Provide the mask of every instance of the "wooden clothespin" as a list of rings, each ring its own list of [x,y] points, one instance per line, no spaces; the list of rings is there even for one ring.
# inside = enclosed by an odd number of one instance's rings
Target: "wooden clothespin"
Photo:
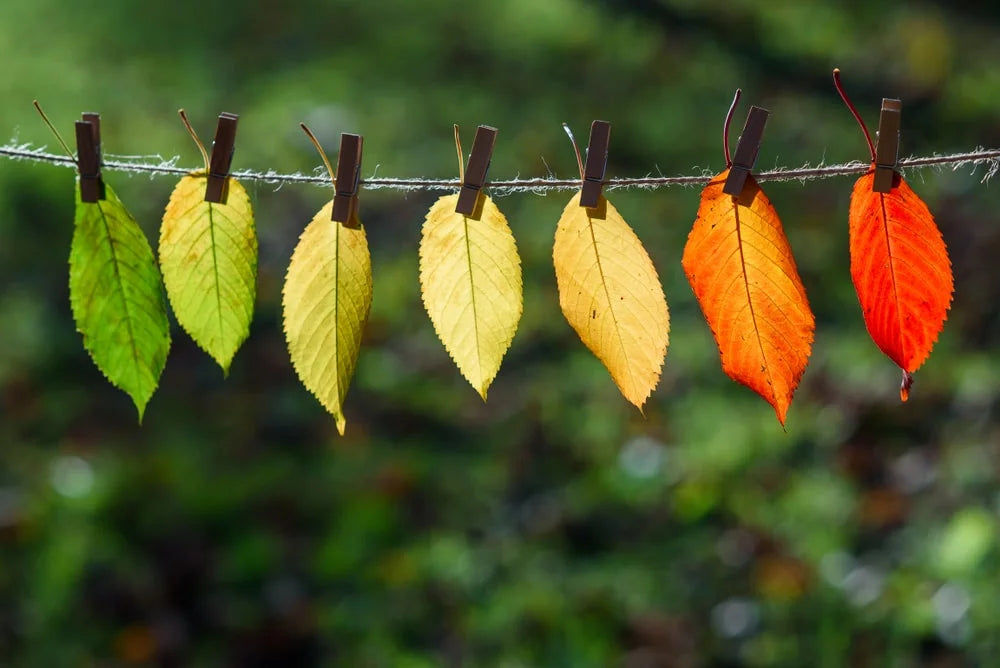
[[[332,210],[331,220],[348,224],[357,211],[358,199],[358,189],[360,177],[363,147],[363,136],[355,134],[342,133],[335,182],[335,193]]]
[[[597,207],[601,197],[607,164],[611,125],[609,121],[595,120],[592,124],[586,157],[580,200],[580,207],[593,208]]]
[[[883,98],[880,116],[876,147],[875,170],[873,185],[873,192],[889,193],[893,183],[893,177],[898,159],[898,151],[900,135],[901,101],[897,99]]]
[[[239,115],[224,112],[219,115],[216,133],[213,143],[204,201],[226,204],[228,196],[228,179],[234,151],[235,137]]]
[[[82,120],[75,123],[77,146],[81,201],[91,203],[105,199],[105,187],[100,172],[101,160],[100,116],[96,113],[86,112],[82,114]]]
[[[750,173],[756,160],[764,129],[769,114],[768,110],[753,105],[750,110],[743,130],[739,138],[728,176],[723,188],[724,193],[738,197],[741,193],[747,177]]]
[[[455,211],[465,216],[473,215],[477,207],[480,193],[486,182],[486,177],[490,166],[497,133],[497,128],[481,125],[477,129],[458,199],[456,204]]]

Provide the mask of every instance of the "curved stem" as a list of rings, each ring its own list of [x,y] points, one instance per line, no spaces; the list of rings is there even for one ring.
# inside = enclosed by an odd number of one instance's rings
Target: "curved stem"
[[[459,127],[458,123],[453,125],[454,131],[454,136],[458,160],[459,170],[459,180],[464,183],[464,160],[460,138]]]
[[[573,134],[567,123],[562,124],[564,130],[568,136],[573,146],[575,153],[581,180],[582,181],[584,177],[584,169],[581,155]]]
[[[319,153],[328,171],[331,181],[336,182],[336,175],[326,154],[315,136],[311,131],[304,123],[300,123],[300,126],[309,138]]]
[[[51,131],[55,136],[70,159],[76,162],[78,161],[63,138],[51,122],[41,107],[37,100],[33,100],[33,105]]]
[[[187,130],[200,151],[204,162],[206,175],[209,172],[210,166],[209,156],[204,146],[189,121],[187,117],[184,109],[179,109],[178,112]]]
[[[738,87],[735,92],[731,105],[726,116],[723,132],[723,146],[727,169],[731,167],[732,163],[729,144],[729,133],[731,121],[737,104],[741,96],[742,92]]]
[[[833,70],[833,77],[835,86],[842,99],[851,112],[861,128],[865,137],[870,153],[872,162],[874,162],[876,155],[875,148],[870,134],[867,128],[854,105],[849,98],[842,86],[840,79],[840,71],[838,67]]]

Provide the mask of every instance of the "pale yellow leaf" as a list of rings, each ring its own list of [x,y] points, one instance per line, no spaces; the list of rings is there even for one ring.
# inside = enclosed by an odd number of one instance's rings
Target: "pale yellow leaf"
[[[283,290],[284,329],[293,366],[303,384],[335,418],[338,430],[342,436],[346,423],[342,406],[356,365],[363,332],[370,310],[372,295],[372,277],[369,251],[363,227],[355,220],[348,226],[331,220],[332,201],[319,211],[301,236],[290,263]]]
[[[203,173],[195,173],[182,178],[173,191],[162,220],[159,245],[160,264],[167,293],[178,322],[199,346],[213,357],[226,373],[236,351],[248,335],[256,296],[257,241],[250,201],[246,191],[235,179],[229,178],[227,203],[212,203],[204,200],[208,177]]]
[[[625,398],[640,409],[658,382],[668,345],[669,325],[668,307],[655,268],[640,241],[615,208],[603,196],[597,207],[590,209],[579,206],[579,192],[566,206],[556,230],[553,257],[562,311],[583,342],[605,365]]]
[[[504,216],[489,197],[482,196],[481,216],[477,219],[454,212],[458,194],[438,198],[427,214],[420,243],[420,278],[423,302],[437,334],[462,374],[485,400],[488,388],[495,377],[516,331],[522,311],[522,282],[520,260],[513,235]]]

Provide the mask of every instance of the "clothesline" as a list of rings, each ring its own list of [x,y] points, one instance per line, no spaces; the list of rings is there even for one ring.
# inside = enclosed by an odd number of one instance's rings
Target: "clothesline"
[[[902,170],[950,165],[953,170],[965,166],[986,166],[982,181],[987,181],[1000,170],[1000,149],[979,149],[967,152],[899,159],[898,168]],[[123,156],[107,154],[101,165],[104,171],[157,176],[171,175],[182,176],[199,170],[177,166],[178,157],[165,159],[160,156]],[[869,169],[869,163],[853,161],[848,163],[790,168],[780,167],[755,173],[757,181],[806,181],[863,173]],[[458,179],[372,177],[360,179],[360,187],[369,190],[386,189],[404,191],[451,191],[462,186]],[[254,182],[278,186],[289,184],[309,184],[324,187],[332,186],[328,175],[317,170],[317,174],[281,173],[275,170],[259,170],[245,169],[231,172],[233,177],[245,183]],[[562,191],[574,190],[580,188],[580,179],[539,178],[490,180],[487,187],[500,193]],[[699,175],[610,178],[605,181],[605,188],[612,190],[633,188],[654,189],[678,185],[705,185],[713,175],[705,172]],[[76,169],[75,161],[65,155],[49,153],[44,148],[33,148],[30,144],[12,144],[0,147],[0,155],[10,160],[38,162]]]

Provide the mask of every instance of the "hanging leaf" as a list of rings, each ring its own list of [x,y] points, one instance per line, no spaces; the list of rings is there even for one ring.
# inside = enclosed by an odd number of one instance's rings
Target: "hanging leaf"
[[[91,203],[81,202],[78,180],[76,192],[75,226],[70,255],[70,301],[77,328],[83,336],[85,347],[98,367],[110,382],[130,395],[137,409],[141,423],[145,408],[157,385],[169,350],[170,338],[161,278],[151,249],[145,235],[109,186],[104,187],[106,199]]]
[[[175,188],[167,205],[161,225],[159,247],[160,263],[169,300],[179,323],[198,345],[216,360],[226,374],[237,350],[249,333],[256,291],[257,241],[251,204],[245,189],[234,178],[229,178],[227,204],[204,201],[207,178],[204,173],[194,173],[181,179]]]
[[[420,249],[420,278],[423,302],[438,336],[463,375],[484,399],[515,334],[522,311],[522,275],[515,240],[504,216],[489,197],[483,195],[480,218],[467,217],[455,211],[458,195],[440,197],[428,212],[423,228]]]
[[[702,193],[698,215],[685,247],[682,262],[684,270],[719,347],[723,369],[732,379],[753,389],[773,406],[780,423],[784,425],[787,411],[811,352],[815,322],[787,240],[776,212],[751,175],[738,199],[722,192],[729,169],[711,180]]]
[[[372,295],[372,279],[370,257],[364,229],[355,218],[349,226],[331,220],[332,200],[318,212],[301,236],[291,259],[283,290],[284,329],[293,366],[305,386],[335,418],[339,433],[343,435],[346,423],[342,407],[357,361],[362,335],[370,310]]]
[[[909,187],[898,172],[893,171],[889,193],[874,192],[876,164],[895,163],[898,149],[901,101],[883,99],[879,125],[879,143],[875,145],[865,123],[842,85],[839,68],[833,70],[835,88],[862,130],[873,167],[854,184],[849,213],[851,272],[868,331],[878,347],[903,370],[900,398],[906,402],[913,382],[912,375],[926,360],[943,327],[951,303],[954,285],[950,262],[942,236],[925,204]]]
[[[578,192],[566,206],[557,227],[553,255],[561,308],[566,318],[585,344],[605,365],[625,398],[641,409],[658,382],[668,345],[669,331],[668,307],[654,266],[638,238],[610,202],[601,197],[597,207],[590,209],[580,206]]]
[[[953,279],[946,246],[929,210],[898,173],[894,174],[891,192],[879,193],[872,190],[875,172],[871,171],[858,179],[852,193],[849,218],[850,236],[851,272],[869,334],[880,349],[908,374],[917,370],[927,358],[943,327],[953,294]],[[900,394],[905,402],[907,396],[906,379]]]

